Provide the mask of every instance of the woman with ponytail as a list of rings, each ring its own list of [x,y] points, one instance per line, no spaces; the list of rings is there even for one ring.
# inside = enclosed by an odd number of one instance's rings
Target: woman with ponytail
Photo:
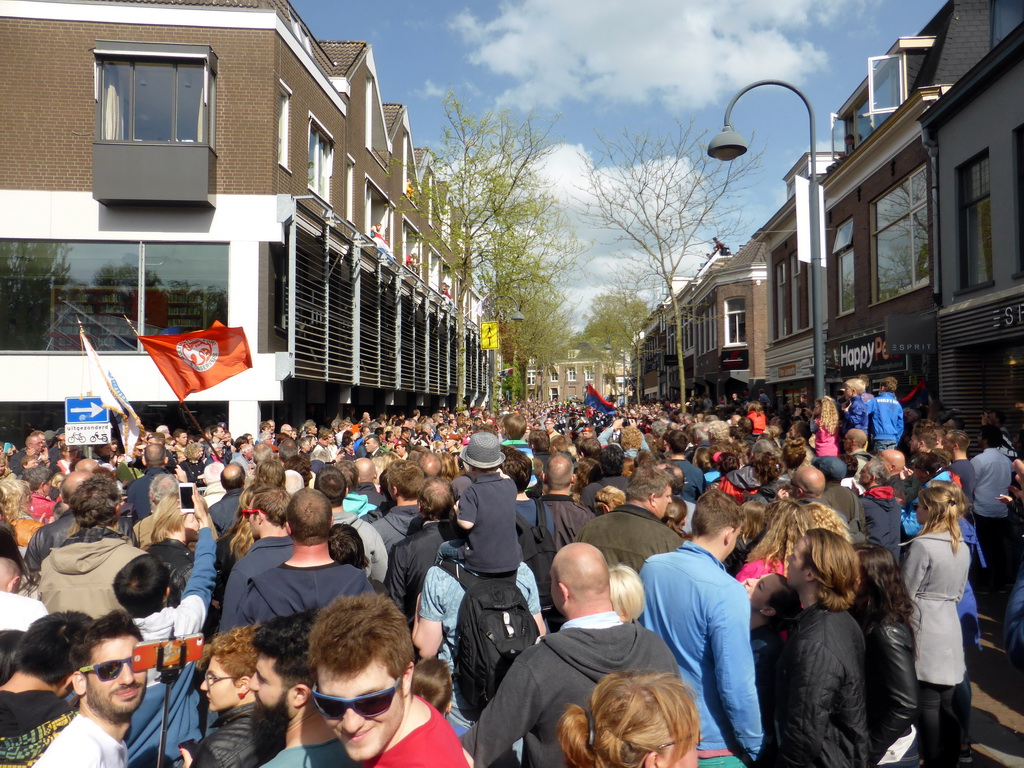
[[[696,748],[699,736],[699,715],[692,697],[678,676],[663,673],[655,674],[632,671],[607,675],[595,686],[586,709],[570,704],[558,724],[558,739],[569,768],[696,768],[698,762]]]
[[[922,527],[920,533],[911,541],[902,569],[906,587],[917,608],[912,623],[918,646],[916,671],[920,686],[921,709],[918,726],[924,768],[936,766],[956,766],[959,761],[961,726],[952,709],[953,690],[963,679],[965,672],[963,641],[956,605],[964,595],[970,563],[968,547],[962,541],[960,521],[968,506],[960,488],[953,483],[934,480],[918,495],[917,518]]]

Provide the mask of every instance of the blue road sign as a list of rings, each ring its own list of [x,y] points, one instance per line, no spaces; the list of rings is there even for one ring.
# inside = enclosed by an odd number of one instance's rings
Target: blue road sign
[[[100,397],[82,397],[78,398],[65,398],[65,424],[105,423],[109,421],[107,410]]]

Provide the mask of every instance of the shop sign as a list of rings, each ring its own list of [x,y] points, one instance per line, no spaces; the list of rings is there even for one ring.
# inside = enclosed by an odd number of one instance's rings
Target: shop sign
[[[749,368],[749,352],[745,349],[721,352],[720,365],[723,370],[745,370]]]
[[[1024,302],[1018,302],[1001,308],[994,309],[995,323],[995,327],[1001,329],[1024,326]]]
[[[890,354],[887,347],[885,333],[881,332],[848,340],[837,344],[832,350],[832,362],[842,376],[850,376],[865,373],[873,373],[893,372],[905,370],[906,364],[905,355]]]
[[[937,354],[936,333],[936,320],[933,314],[923,315],[895,315],[887,317],[885,323],[885,334],[887,351],[900,354]]]
[[[794,378],[797,374],[797,368],[796,364],[788,364],[790,365],[778,366],[777,369],[777,374],[776,378],[783,379]]]
[[[678,367],[679,363],[677,354],[667,354],[667,352],[664,356],[664,363],[665,367]]]

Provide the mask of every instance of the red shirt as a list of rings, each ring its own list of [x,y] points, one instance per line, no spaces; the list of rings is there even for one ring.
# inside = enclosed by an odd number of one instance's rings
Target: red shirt
[[[367,768],[468,768],[461,743],[450,725],[434,708],[418,697],[430,709],[430,719],[424,724],[415,729],[393,747],[376,758],[362,763]]]

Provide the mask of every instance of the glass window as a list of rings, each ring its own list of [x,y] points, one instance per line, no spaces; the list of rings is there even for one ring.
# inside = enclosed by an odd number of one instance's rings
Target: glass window
[[[333,160],[333,153],[330,139],[312,122],[309,131],[308,174],[308,188],[324,200],[329,200]]]
[[[921,168],[872,205],[875,266],[875,301],[885,301],[926,284],[929,277],[929,259],[926,182],[925,169]]]
[[[994,47],[1006,37],[1010,32],[1024,21],[1024,0],[991,0],[991,46]]]
[[[869,100],[871,113],[894,112],[902,102],[902,70],[903,56],[893,55],[868,58],[868,68]]]
[[[854,252],[852,238],[853,219],[849,219],[839,226],[832,251],[838,266],[838,284],[837,288],[838,298],[838,311],[840,315],[853,311],[855,307],[855,293]]]
[[[788,306],[786,299],[786,264],[784,260],[776,264],[775,271],[776,278],[774,287],[775,305],[775,337],[779,338],[789,334],[789,314],[787,310]]]
[[[557,368],[551,368],[549,372],[549,381],[554,382],[559,382],[559,374]]]
[[[528,386],[535,386],[537,378],[537,371],[534,369],[527,369],[527,380],[526,382]]]
[[[0,305],[5,309],[5,320],[0,321],[0,351],[80,351],[78,328],[79,321],[97,349],[109,351],[136,351],[135,327],[154,334],[170,327],[188,331],[209,327],[215,319],[227,323],[227,289],[228,249],[226,245],[31,241],[0,241]],[[145,290],[140,298],[140,265],[145,259]]]
[[[737,345],[746,344],[746,315],[744,298],[732,298],[725,301],[726,323],[726,345]]]
[[[204,63],[161,61],[131,61],[103,60],[100,66],[100,136],[102,140],[117,141],[200,143],[209,141],[212,129],[207,122],[214,112],[208,108],[207,77],[212,85],[213,75]]]
[[[791,260],[790,269],[791,279],[789,291],[790,299],[790,327],[794,332],[800,330],[801,326],[800,319],[800,308],[801,297],[800,288],[801,276],[800,269],[801,263],[796,255],[792,255]]]
[[[961,287],[968,287],[992,280],[992,240],[989,159],[986,155],[959,169],[960,195],[960,248],[959,252]]]
[[[575,383],[577,378],[576,371],[576,367],[570,367],[566,369],[567,378],[567,382],[571,383]]]
[[[278,161],[281,166],[288,168],[289,117],[290,109],[290,95],[283,90],[278,93]]]
[[[588,367],[584,369],[584,378],[585,382],[592,382],[594,379],[594,373],[593,368]]]
[[[227,325],[228,291],[227,246],[218,244],[146,244],[144,248],[145,280],[145,333],[150,334],[171,331],[181,333],[208,328],[215,319]]]

